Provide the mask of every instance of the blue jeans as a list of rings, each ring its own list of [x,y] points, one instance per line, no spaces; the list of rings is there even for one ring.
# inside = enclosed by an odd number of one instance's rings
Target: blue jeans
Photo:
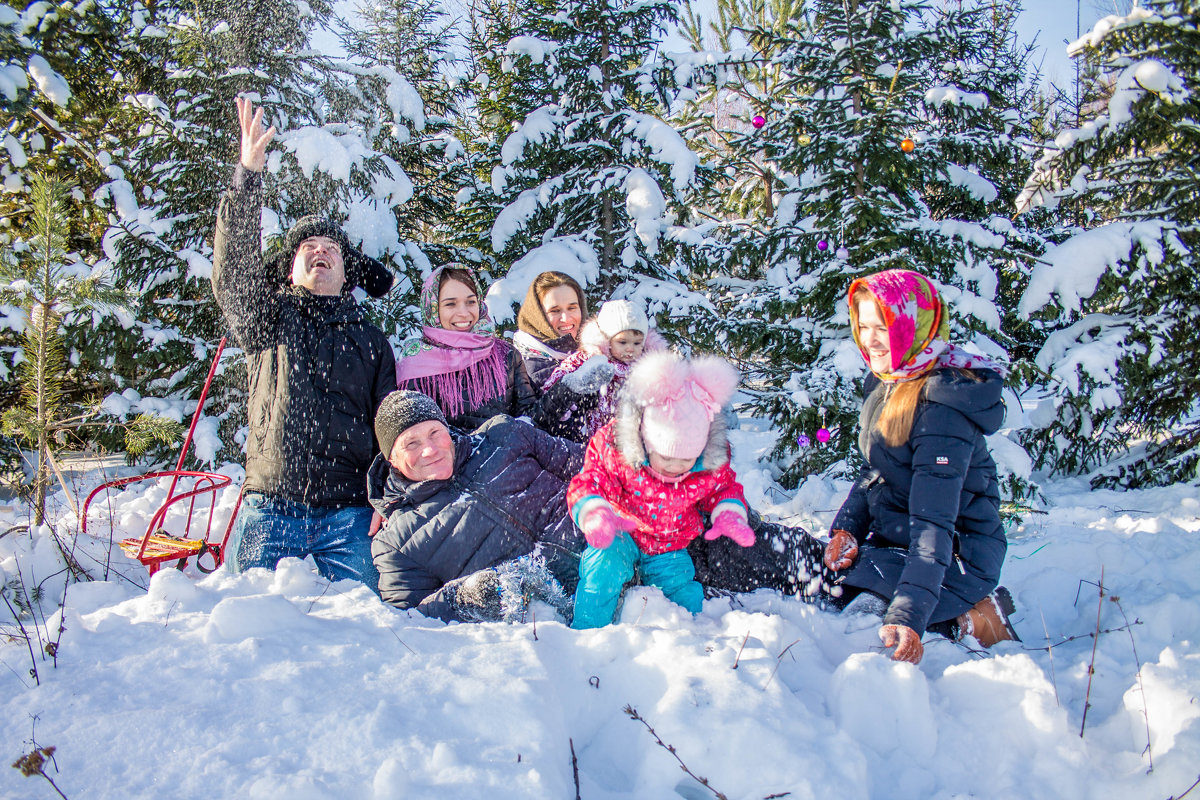
[[[638,571],[643,584],[660,588],[668,598],[693,613],[701,612],[704,591],[695,578],[695,568],[690,555],[685,549],[654,555],[645,555],[627,533],[620,533],[607,548],[599,549],[588,546],[582,556],[580,564],[580,579],[576,593],[572,628],[583,629],[606,626],[612,622],[624,584]]]
[[[352,579],[362,582],[377,594],[379,577],[371,556],[371,541],[368,535],[373,509],[367,505],[337,508],[312,506],[247,490],[244,495],[228,550],[232,557],[229,562],[235,573],[258,566],[273,569],[280,559],[287,557],[303,558],[312,555],[321,575],[329,580]]]

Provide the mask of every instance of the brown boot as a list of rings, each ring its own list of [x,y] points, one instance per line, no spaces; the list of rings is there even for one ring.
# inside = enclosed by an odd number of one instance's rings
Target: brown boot
[[[959,639],[969,635],[974,637],[985,647],[990,647],[999,642],[1012,640],[1020,641],[1008,618],[1015,609],[1010,593],[1003,587],[998,587],[995,591],[981,600],[972,608],[956,619]]]

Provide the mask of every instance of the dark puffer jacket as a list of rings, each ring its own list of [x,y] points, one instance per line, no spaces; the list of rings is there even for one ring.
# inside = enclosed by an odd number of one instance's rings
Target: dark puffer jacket
[[[578,558],[586,543],[567,515],[565,496],[567,484],[582,466],[582,447],[551,436],[522,421],[498,416],[469,436],[451,432],[455,450],[454,476],[446,480],[409,481],[380,455],[371,466],[368,478],[369,499],[386,521],[372,543],[373,558],[380,575],[380,594],[385,601],[401,608],[417,608],[427,616],[454,619],[453,599],[440,590],[453,580],[533,551],[538,544],[549,568],[569,593],[578,581]]]
[[[507,392],[492,398],[477,408],[465,410],[455,417],[448,417],[448,422],[452,425],[468,432],[477,428],[493,417],[501,414],[515,416],[531,413],[536,404],[537,394],[532,386],[521,356],[517,350],[506,342],[498,342],[496,346],[504,348],[507,368]]]
[[[976,370],[979,382],[951,368],[933,372],[927,380],[908,442],[890,448],[877,431],[869,437],[868,463],[831,525],[854,534],[860,545],[860,554],[844,579],[845,584],[869,590],[892,600],[883,623],[906,625],[922,635],[929,624],[954,619],[997,587],[1007,546],[999,512],[1000,500],[996,467],[983,437],[998,430],[1004,418],[1001,377],[990,370]],[[881,383],[872,374],[863,387],[867,398]],[[873,427],[875,419],[863,419],[863,424]]]
[[[569,334],[547,341],[539,340],[531,334],[524,333],[514,336],[513,342],[521,355],[535,393],[540,396],[544,387],[554,370],[560,364],[562,359],[551,354],[548,350],[568,354],[577,350],[578,342]],[[533,346],[534,342],[541,342],[541,347]]]
[[[586,444],[592,433],[588,424],[600,405],[601,397],[600,393],[579,393],[574,391],[560,380],[547,389],[531,411],[530,416],[536,426],[555,436]]]
[[[279,278],[264,261],[260,247],[261,177],[239,168],[232,187],[221,200],[215,237],[212,279],[214,293],[227,322],[246,355],[249,386],[249,437],[247,444],[245,488],[315,506],[365,505],[366,501],[366,472],[377,450],[373,427],[374,414],[383,398],[395,388],[395,361],[389,342],[350,295],[320,298],[301,288],[280,285]]]

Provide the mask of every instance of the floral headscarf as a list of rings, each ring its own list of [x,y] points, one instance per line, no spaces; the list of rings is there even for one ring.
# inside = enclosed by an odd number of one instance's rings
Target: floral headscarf
[[[1004,367],[989,358],[969,353],[948,341],[949,327],[946,309],[933,283],[923,275],[909,270],[894,269],[883,271],[851,282],[848,293],[852,334],[865,360],[870,363],[869,355],[858,338],[858,315],[853,298],[859,290],[865,288],[877,301],[887,325],[891,362],[889,371],[875,374],[884,382],[902,382],[917,378],[934,369],[948,367],[967,369],[989,369],[1003,375]]]
[[[497,338],[485,304],[483,286],[475,271],[461,263],[449,263],[433,271],[423,284],[419,300],[423,325],[420,334],[403,342],[397,365],[397,383],[399,388],[417,390],[432,397],[451,419],[504,393],[507,388],[507,343]],[[479,318],[470,331],[447,330],[440,327],[439,302],[441,276],[448,269],[462,270],[470,275],[473,289],[479,299]]]

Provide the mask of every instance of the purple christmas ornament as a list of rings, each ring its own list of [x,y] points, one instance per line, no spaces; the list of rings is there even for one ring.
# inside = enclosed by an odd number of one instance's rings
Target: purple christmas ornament
[[[836,257],[841,260],[846,260],[849,256],[849,252],[847,248],[843,247],[839,247],[835,253]]]
[[[828,242],[825,240],[820,240],[817,244],[817,249],[823,252],[827,250],[829,246]]]
[[[811,443],[811,442],[808,436],[804,434],[800,434],[797,438],[797,443],[798,447],[803,448],[807,448]]]

